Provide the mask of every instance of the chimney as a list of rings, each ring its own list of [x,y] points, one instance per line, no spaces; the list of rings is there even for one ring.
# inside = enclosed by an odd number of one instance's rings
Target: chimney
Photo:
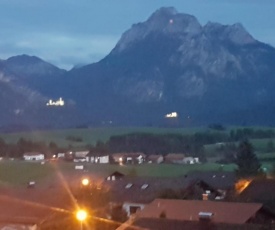
[[[205,193],[202,194],[202,200],[204,200],[204,201],[209,199],[209,195],[211,194],[211,191],[207,190],[206,189]]]

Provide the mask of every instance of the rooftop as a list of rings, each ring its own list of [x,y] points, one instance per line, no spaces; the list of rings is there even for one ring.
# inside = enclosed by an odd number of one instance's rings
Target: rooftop
[[[200,221],[199,213],[211,213],[211,221],[215,223],[243,224],[248,222],[250,218],[251,218],[262,208],[262,204],[254,203],[244,203],[222,202],[207,201],[189,200],[176,200],[160,199],[156,199],[148,205],[141,211],[137,214],[139,218],[160,218],[161,213],[165,213],[167,219],[175,220],[192,221]]]

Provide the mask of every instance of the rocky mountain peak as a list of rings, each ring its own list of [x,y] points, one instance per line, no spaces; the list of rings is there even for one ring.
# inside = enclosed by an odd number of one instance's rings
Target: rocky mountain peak
[[[162,7],[152,14],[148,19],[148,20],[142,23],[135,24],[127,31],[123,34],[121,38],[116,47],[116,51],[120,52],[126,49],[130,45],[135,42],[144,39],[148,35],[152,33],[160,33],[168,35],[181,34],[193,36],[201,32],[202,28],[199,22],[194,16],[187,14],[182,13],[178,13],[175,8],[171,7]]]
[[[228,40],[234,43],[235,44],[240,45],[251,44],[257,42],[246,30],[241,23],[236,23],[232,25],[222,25],[218,23],[209,22],[203,27],[203,32],[204,30],[205,34],[209,35],[213,38],[215,38],[221,40]]]
[[[226,27],[225,33],[229,38],[231,41],[237,44],[243,45],[246,44],[250,44],[256,42],[256,41],[246,30],[241,23],[237,23]]]

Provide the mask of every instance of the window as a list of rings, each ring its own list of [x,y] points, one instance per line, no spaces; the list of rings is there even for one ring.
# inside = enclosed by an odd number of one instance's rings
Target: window
[[[147,188],[149,185],[148,184],[144,184],[141,186],[141,190],[142,188],[143,190]]]
[[[131,188],[133,184],[132,183],[128,183],[125,187],[127,189]]]

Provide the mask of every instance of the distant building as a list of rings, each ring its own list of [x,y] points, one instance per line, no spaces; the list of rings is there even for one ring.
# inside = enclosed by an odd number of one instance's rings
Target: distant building
[[[172,112],[170,113],[165,115],[166,118],[177,118],[178,117],[178,113],[176,112]]]
[[[114,181],[121,180],[125,175],[124,174],[117,171],[114,172],[108,176],[106,178],[107,181]]]
[[[86,162],[87,161],[86,158],[82,157],[77,157],[79,158],[75,158],[74,157],[73,162]]]
[[[166,163],[183,164],[194,164],[199,163],[199,158],[195,157],[188,157],[184,155],[186,154],[180,153],[170,153],[165,156],[165,161]]]
[[[148,155],[147,158],[147,162],[150,163],[154,163],[159,164],[163,162],[164,160],[164,159],[163,155]]]
[[[83,150],[81,151],[75,151],[74,153],[74,157],[79,158],[84,158],[88,155],[89,151],[90,150]]]
[[[133,152],[135,153],[116,153],[112,155],[114,162],[118,163],[133,164],[141,164],[145,162],[145,157],[147,156],[143,153],[137,152]]]
[[[185,155],[186,154],[178,153],[170,153],[166,155],[165,158],[165,162],[168,163],[184,163]]]
[[[195,164],[200,163],[199,160],[199,158],[195,157],[186,157],[183,159],[183,163],[186,164]]]
[[[51,98],[46,104],[48,106],[64,106],[65,105],[65,101],[60,97],[57,101],[53,101]]]
[[[106,164],[110,163],[110,156],[108,154],[92,153],[88,153],[85,158],[86,158],[86,161],[91,163]]]
[[[85,162],[87,161],[86,156],[88,155],[89,151],[87,150],[83,150],[79,151],[71,151],[67,153],[66,152],[65,159],[67,160],[71,160],[75,162]]]
[[[45,158],[44,154],[36,152],[31,152],[27,153],[24,153],[23,156],[24,160],[29,161],[40,161],[45,159]]]
[[[57,157],[58,159],[61,158],[65,158],[65,153],[57,153]]]

